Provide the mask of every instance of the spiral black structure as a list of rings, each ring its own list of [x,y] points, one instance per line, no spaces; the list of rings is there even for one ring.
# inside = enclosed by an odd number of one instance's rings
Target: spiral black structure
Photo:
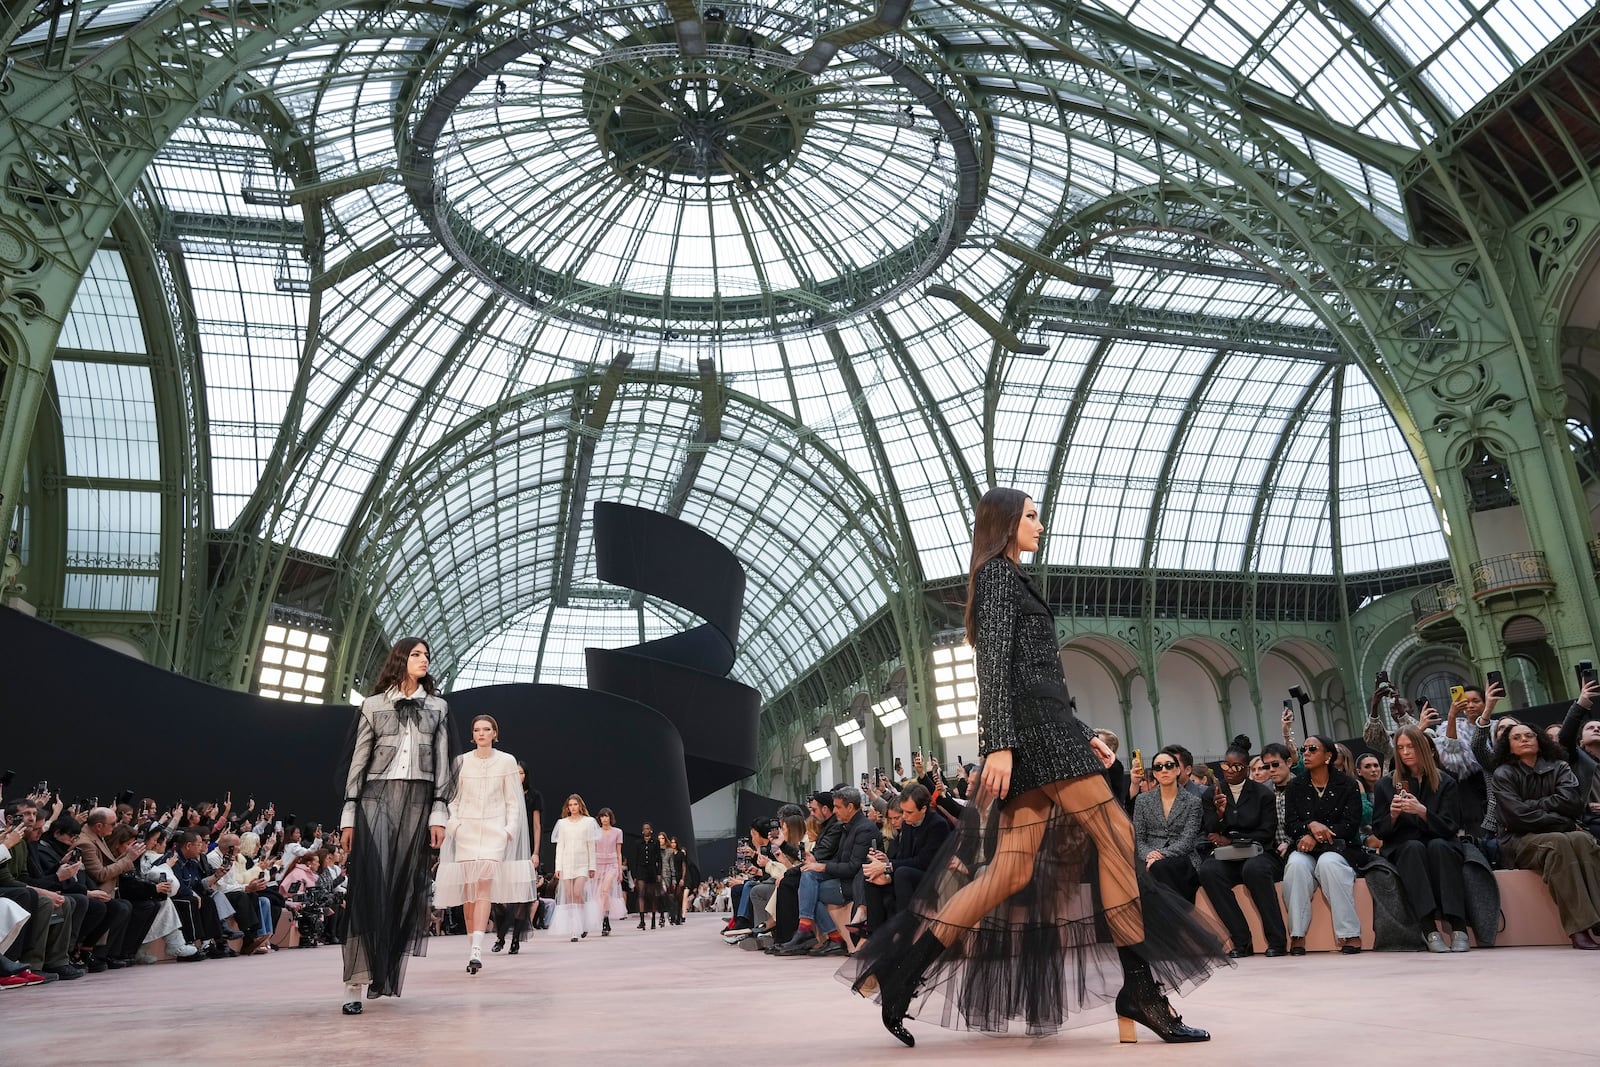
[[[596,567],[599,579],[664,600],[707,620],[703,624],[667,637],[619,649],[586,649],[588,689],[552,685],[512,684],[457,690],[449,695],[454,720],[463,730],[473,714],[488,713],[499,721],[502,746],[524,760],[530,784],[545,794],[545,838],[568,793],[580,793],[593,812],[601,805],[612,807],[631,840],[643,822],[676,835],[684,847],[694,852],[691,803],[754,773],[761,697],[756,690],[725,677],[734,662],[745,587],[744,567],[728,548],[689,524],[656,511],[601,501],[593,506]]]

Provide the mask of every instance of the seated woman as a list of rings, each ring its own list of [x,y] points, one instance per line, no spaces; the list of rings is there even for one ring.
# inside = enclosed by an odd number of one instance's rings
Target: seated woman
[[[165,850],[167,838],[164,828],[154,826],[142,837],[146,850],[135,862],[135,869],[118,878],[118,895],[131,901],[147,900],[157,904],[156,916],[146,935],[146,946],[161,940],[175,960],[194,960],[200,958],[197,949],[183,941],[181,921],[171,899],[178,889],[178,879],[173,869],[178,856]],[[123,826],[115,828],[108,839],[108,845],[119,859],[128,852],[133,842],[142,838],[132,826]],[[148,951],[140,951],[134,962],[145,964],[156,962],[156,957]]]
[[[1250,929],[1234,894],[1234,886],[1245,884],[1261,920],[1268,956],[1283,956],[1287,950],[1285,925],[1277,891],[1278,865],[1273,851],[1278,827],[1274,788],[1248,777],[1251,739],[1240,735],[1230,744],[1222,764],[1223,783],[1209,790],[1202,800],[1205,832],[1216,851],[1200,865],[1199,877],[1214,910],[1230,933],[1232,958],[1246,958],[1254,953]]]
[[[1498,807],[1500,854],[1507,866],[1538,871],[1551,893],[1574,949],[1600,950],[1595,934],[1600,933],[1600,843],[1576,822],[1585,807],[1575,772],[1562,760],[1559,747],[1548,735],[1520,722],[1503,733],[1495,745],[1493,784]]]
[[[1283,894],[1289,917],[1289,955],[1305,955],[1304,940],[1310,924],[1312,895],[1319,887],[1330,909],[1336,940],[1342,953],[1353,954],[1362,951],[1361,925],[1354,901],[1355,869],[1346,853],[1355,853],[1361,814],[1360,791],[1354,780],[1332,768],[1336,742],[1324,735],[1311,735],[1300,750],[1307,773],[1295,777],[1286,788],[1284,826],[1289,846],[1283,878]]]
[[[1374,802],[1374,791],[1379,780],[1383,778],[1382,762],[1375,753],[1365,752],[1356,761],[1356,780],[1361,791],[1362,816],[1361,816],[1363,844],[1375,849],[1382,845],[1370,833],[1373,822]]]
[[[1393,775],[1382,778],[1374,790],[1372,832],[1382,843],[1379,853],[1398,870],[1403,889],[1423,927],[1421,935],[1429,952],[1464,952],[1469,950],[1462,852],[1456,842],[1458,816],[1455,778],[1438,767],[1430,745],[1420,729],[1413,725],[1402,728],[1395,736],[1396,766]],[[1447,945],[1436,925],[1441,918],[1451,927],[1451,941]]]
[[[1156,778],[1156,788],[1140,794],[1135,803],[1133,819],[1136,858],[1144,862],[1152,876],[1192,903],[1199,888],[1198,871],[1201,859],[1198,849],[1201,838],[1202,811],[1199,796],[1178,786],[1180,762],[1176,753],[1164,747],[1152,761],[1151,766]]]

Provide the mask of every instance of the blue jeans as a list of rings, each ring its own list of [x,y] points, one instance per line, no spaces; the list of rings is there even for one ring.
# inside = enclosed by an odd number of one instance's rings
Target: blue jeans
[[[840,880],[815,871],[802,871],[798,891],[799,900],[798,913],[801,919],[812,918],[818,930],[825,934],[834,932],[836,927],[827,911],[828,906],[839,906],[845,903]]]

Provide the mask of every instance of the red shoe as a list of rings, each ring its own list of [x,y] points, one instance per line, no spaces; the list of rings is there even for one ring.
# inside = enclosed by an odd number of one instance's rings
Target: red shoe
[[[32,984],[34,984],[24,977],[22,971],[17,974],[8,976],[0,976],[0,991],[20,988]]]
[[[52,980],[48,977],[31,971],[25,968],[15,976],[25,979],[27,985],[35,985],[44,984]]]

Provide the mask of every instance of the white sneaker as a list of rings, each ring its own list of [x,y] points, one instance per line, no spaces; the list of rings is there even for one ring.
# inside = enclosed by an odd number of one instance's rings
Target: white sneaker
[[[154,955],[144,952],[140,952],[134,957],[133,962],[142,965],[151,965],[157,963],[158,959]]]

